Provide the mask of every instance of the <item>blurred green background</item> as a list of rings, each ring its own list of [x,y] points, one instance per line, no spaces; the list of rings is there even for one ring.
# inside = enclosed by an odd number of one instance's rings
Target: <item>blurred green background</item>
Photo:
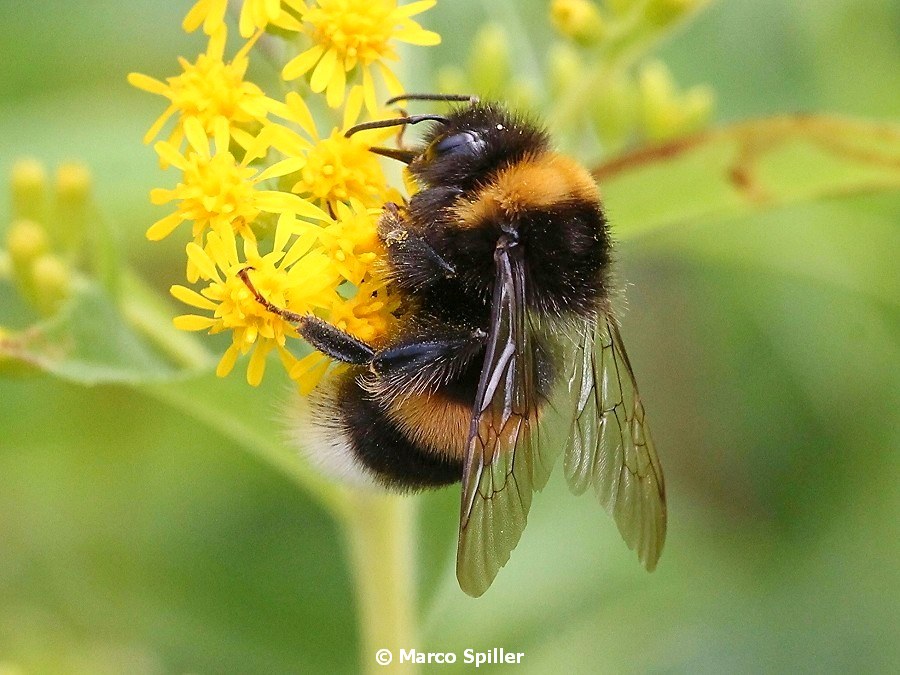
[[[459,493],[453,489],[421,497],[420,589],[423,623],[420,649],[447,651],[498,646],[527,653],[516,672],[895,672],[900,664],[900,602],[898,449],[900,445],[900,228],[900,200],[896,194],[823,202],[753,217],[705,223],[631,239],[620,248],[620,276],[629,282],[624,331],[666,472],[670,505],[670,535],[657,572],[645,574],[591,498],[571,499],[558,476],[536,501],[522,542],[486,597],[474,601],[458,591],[452,569]],[[40,377],[0,380],[0,673],[353,672],[360,668],[353,592],[340,532],[332,520],[289,480],[204,424],[124,387],[81,388]],[[182,274],[181,242],[147,243],[143,231],[165,212],[146,201],[150,186],[169,184],[140,138],[164,105],[124,83],[129,70],[161,77],[175,73],[175,55],[194,57],[203,41],[178,30],[189,3],[98,0],[84,3],[7,0],[0,4],[0,172],[24,154],[51,165],[73,157],[89,163],[96,175],[96,197],[130,261],[161,293]],[[728,0],[715,4],[658,51],[682,85],[710,83],[718,94],[717,122],[787,112],[827,111],[881,119],[900,119],[900,5],[894,0]],[[442,34],[445,43],[425,56],[434,64],[459,62],[470,44],[471,26],[515,11],[540,17],[546,3],[444,0],[421,21]],[[8,218],[9,199],[0,196],[0,217]],[[412,79],[428,82],[424,67]]]

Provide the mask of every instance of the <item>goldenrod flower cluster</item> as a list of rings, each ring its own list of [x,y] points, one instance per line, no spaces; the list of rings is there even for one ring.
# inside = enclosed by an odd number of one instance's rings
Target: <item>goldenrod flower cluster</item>
[[[151,201],[173,209],[149,228],[146,236],[153,241],[175,234],[186,239],[186,285],[172,285],[171,293],[199,312],[176,317],[179,329],[230,332],[232,341],[219,362],[218,375],[227,376],[240,356],[250,354],[246,377],[252,386],[261,383],[268,354],[274,349],[301,390],[310,390],[329,366],[329,361],[316,351],[299,360],[287,339],[299,337],[292,323],[262,307],[240,275],[245,269],[257,291],[272,304],[297,314],[315,314],[363,340],[376,342],[389,332],[399,302],[375,266],[382,253],[375,226],[383,203],[401,198],[389,184],[370,145],[385,139],[382,132],[344,136],[344,131],[365,115],[377,118],[379,97],[402,92],[389,63],[398,59],[396,44],[433,45],[441,40],[436,33],[424,29],[412,18],[433,6],[437,0],[419,0],[400,6],[396,0],[245,0],[239,9],[237,31],[228,30],[228,0],[197,0],[184,19],[183,27],[188,33],[201,28],[208,38],[207,49],[193,61],[178,59],[182,72],[163,81],[133,72],[128,79],[133,86],[168,99],[168,106],[148,131],[144,142],[153,142],[169,124],[168,136],[154,144],[162,166],[177,174],[175,187],[151,191]],[[286,57],[281,74],[288,94],[274,98],[246,78],[250,59],[262,43],[284,40],[295,53]],[[334,127],[321,134],[310,111],[310,100],[318,95],[335,114]],[[231,59],[227,56],[229,40],[240,43]]]

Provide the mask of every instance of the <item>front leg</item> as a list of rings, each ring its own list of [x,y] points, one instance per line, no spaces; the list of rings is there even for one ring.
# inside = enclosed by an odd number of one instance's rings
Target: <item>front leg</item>
[[[254,268],[248,267],[241,270],[238,275],[260,304],[269,311],[296,325],[298,332],[315,349],[336,360],[353,365],[369,365],[375,355],[375,349],[362,341],[315,316],[299,314],[274,305],[256,289],[249,277],[249,273]]]
[[[387,251],[388,265],[387,274],[399,286],[408,290],[419,290],[430,285],[436,281],[456,277],[456,270],[422,236],[410,229],[398,205],[393,203],[387,203],[378,224],[378,234]]]
[[[296,325],[298,332],[312,347],[335,360],[352,365],[367,366],[375,377],[384,381],[388,387],[398,392],[411,388],[429,387],[433,384],[444,383],[460,372],[483,347],[488,334],[479,328],[469,331],[442,326],[436,326],[413,337],[379,350],[318,317],[299,314],[274,305],[256,289],[249,277],[252,266],[239,271],[238,275],[263,307]]]

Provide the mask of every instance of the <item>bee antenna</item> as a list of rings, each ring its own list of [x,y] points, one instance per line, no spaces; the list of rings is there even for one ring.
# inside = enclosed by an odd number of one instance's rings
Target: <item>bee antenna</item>
[[[425,121],[435,121],[444,124],[449,124],[449,118],[439,115],[433,115],[426,114],[422,115],[417,115],[401,117],[383,120],[379,120],[358,124],[352,127],[345,132],[344,136],[348,138],[361,131],[409,124],[416,124]]]
[[[385,105],[390,105],[402,101],[410,101],[414,100],[425,101],[462,102],[467,102],[472,105],[479,103],[481,99],[476,95],[452,94],[422,94],[410,93],[393,97],[387,101]]]

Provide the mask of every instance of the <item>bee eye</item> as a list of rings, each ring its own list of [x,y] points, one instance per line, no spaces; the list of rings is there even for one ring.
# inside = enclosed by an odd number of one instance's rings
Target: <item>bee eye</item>
[[[467,131],[454,134],[443,138],[433,145],[431,149],[431,153],[433,157],[439,157],[451,155],[470,154],[475,154],[484,146],[484,142],[476,133]]]

